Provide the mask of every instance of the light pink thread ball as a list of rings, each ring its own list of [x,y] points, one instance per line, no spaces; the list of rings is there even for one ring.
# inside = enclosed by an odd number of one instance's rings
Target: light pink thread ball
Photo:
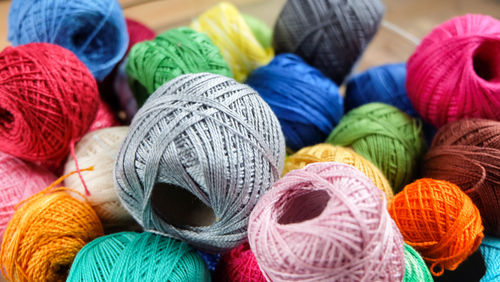
[[[385,196],[367,177],[354,167],[342,163],[326,162],[312,164],[289,173],[280,180],[261,198],[250,216],[248,236],[250,245],[260,267],[266,277],[274,281],[401,281],[404,274],[404,249],[402,236],[387,212]]]

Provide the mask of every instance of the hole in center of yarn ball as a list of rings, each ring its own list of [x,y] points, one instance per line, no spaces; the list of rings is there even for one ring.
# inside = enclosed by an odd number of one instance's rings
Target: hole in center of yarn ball
[[[10,128],[10,126],[14,121],[14,115],[9,111],[5,109],[0,108],[0,127],[6,128]]]
[[[487,40],[480,45],[475,51],[473,58],[473,63],[474,69],[477,75],[487,81],[492,82],[500,82],[500,42],[491,40]]]
[[[286,201],[282,214],[278,219],[278,224],[287,224],[298,223],[306,221],[314,218],[320,215],[325,208],[327,204],[330,199],[330,197],[326,191],[322,190],[308,191],[304,190],[299,193],[297,193],[289,198],[288,197],[284,200]]]
[[[68,276],[70,267],[66,264],[57,264],[53,266],[53,272],[57,277],[61,277],[65,278]]]
[[[159,217],[169,224],[176,227],[181,228],[188,226],[192,226],[196,227],[203,226],[209,226],[215,222],[215,215],[213,210],[194,195],[185,189],[172,184],[158,183],[154,186],[151,198],[151,204],[153,209]]]

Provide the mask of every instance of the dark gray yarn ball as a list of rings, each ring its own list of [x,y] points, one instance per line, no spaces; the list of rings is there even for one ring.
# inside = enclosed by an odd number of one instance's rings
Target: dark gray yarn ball
[[[273,43],[276,53],[294,53],[303,58],[306,62],[322,71],[326,75],[340,85],[351,70],[353,66],[377,31],[385,11],[385,7],[380,0],[288,0],[281,12],[274,28]]]

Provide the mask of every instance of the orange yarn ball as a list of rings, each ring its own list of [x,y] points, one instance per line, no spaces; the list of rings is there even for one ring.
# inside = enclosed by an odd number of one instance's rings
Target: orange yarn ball
[[[400,230],[406,243],[410,245],[420,253],[426,262],[430,264],[431,273],[436,276],[443,275],[444,269],[453,270],[478,248],[484,235],[482,222],[479,211],[470,198],[456,185],[446,181],[423,178],[405,186],[403,190],[394,197],[389,207],[389,211]]]
[[[75,199],[66,192],[72,189],[60,187],[54,189],[65,177],[61,178],[45,189],[22,202],[9,223],[5,232],[0,253],[0,259],[3,275],[10,281],[65,281],[74,257],[83,246],[95,238],[103,235],[103,228],[97,215],[88,203]]]
[[[282,174],[284,175],[293,170],[302,168],[311,163],[320,162],[338,162],[347,164],[353,166],[367,176],[378,188],[384,192],[388,200],[393,197],[393,191],[391,186],[381,171],[372,163],[351,149],[324,143],[308,147],[303,148],[294,154],[286,158],[283,172]]]

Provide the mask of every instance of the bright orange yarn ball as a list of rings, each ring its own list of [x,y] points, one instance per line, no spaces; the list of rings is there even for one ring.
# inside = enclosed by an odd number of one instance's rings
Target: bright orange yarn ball
[[[69,188],[52,188],[61,182],[63,177],[47,188],[24,201],[15,213],[7,227],[1,247],[0,258],[3,275],[10,281],[65,281],[69,270],[75,256],[82,247],[95,238],[103,235],[103,228],[97,215],[88,203],[75,199],[66,192]]]
[[[445,270],[453,270],[478,248],[484,235],[482,222],[479,211],[470,198],[456,185],[446,181],[423,178],[405,186],[404,190],[395,196],[389,206],[389,211],[400,230],[406,243],[410,245],[420,253],[426,262],[430,264],[431,273],[436,276],[440,276]]]
[[[320,162],[338,162],[347,164],[353,166],[370,178],[379,189],[383,191],[388,199],[393,198],[393,191],[388,181],[380,170],[376,166],[366,159],[349,148],[323,143],[308,147],[305,147],[298,151],[294,154],[287,157],[285,161],[284,169],[282,174],[284,175],[293,170],[302,168],[311,163]]]

